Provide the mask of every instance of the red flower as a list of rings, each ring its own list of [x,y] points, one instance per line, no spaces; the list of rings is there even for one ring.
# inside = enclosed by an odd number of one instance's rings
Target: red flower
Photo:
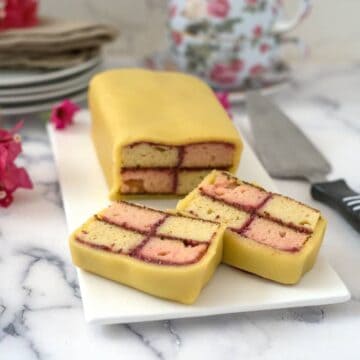
[[[0,190],[0,206],[2,207],[6,207],[10,206],[10,205],[13,201],[13,196],[11,192],[10,191]]]
[[[7,207],[13,202],[13,192],[19,188],[24,188],[29,189],[33,188],[33,185],[28,174],[24,168],[20,168],[15,165],[15,160],[22,150],[20,139],[20,136],[15,133],[17,131],[24,125],[21,121],[14,128],[9,131],[0,128],[0,206]]]
[[[253,6],[257,5],[257,1],[259,0],[246,0],[247,5],[249,6]]]
[[[259,37],[261,36],[263,31],[261,26],[259,25],[258,25],[254,27],[253,31],[253,35],[258,38]]]
[[[261,64],[257,64],[253,66],[250,69],[250,74],[253,76],[257,76],[261,74],[265,69]]]
[[[234,59],[233,61],[232,59],[231,65],[230,63],[231,68],[237,72],[239,72],[243,69],[244,65],[244,64],[243,60],[239,59]]]
[[[50,117],[51,122],[54,124],[55,128],[60,130],[65,128],[73,123],[73,117],[75,113],[76,112],[80,109],[78,105],[67,99],[52,108],[52,109]]]
[[[228,0],[208,0],[207,10],[209,14],[215,17],[222,18],[226,17],[230,9],[230,5]]]
[[[37,13],[38,5],[37,0],[5,0],[4,8],[0,12],[0,30],[12,28],[16,28],[29,27],[36,25],[38,22]]]
[[[177,6],[175,4],[171,4],[173,5],[170,5],[169,10],[169,17],[172,18],[176,15],[177,10]]]
[[[262,43],[259,48],[261,53],[266,53],[270,48],[270,46],[268,44],[264,43]]]
[[[181,33],[176,31],[172,31],[171,34],[172,39],[173,41],[176,45],[180,45],[182,42],[182,35]]]
[[[210,72],[210,79],[215,82],[221,84],[225,85],[229,85],[235,82],[236,78],[237,71],[230,66],[228,65],[220,64],[216,64],[212,69]]]

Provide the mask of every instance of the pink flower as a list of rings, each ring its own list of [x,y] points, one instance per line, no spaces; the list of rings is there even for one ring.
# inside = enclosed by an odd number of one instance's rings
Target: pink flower
[[[0,206],[7,207],[13,202],[13,192],[20,188],[30,189],[34,187],[27,172],[24,168],[18,168],[14,162],[16,158],[22,151],[20,136],[16,132],[23,126],[23,122],[19,122],[14,128],[8,131],[4,129],[0,129]]]
[[[215,92],[215,94],[220,103],[226,111],[230,117],[232,117],[231,112],[231,105],[229,99],[229,94],[226,92]]]
[[[257,76],[261,74],[265,69],[261,64],[257,64],[253,66],[250,69],[250,74],[253,76]]]
[[[259,48],[260,52],[262,53],[266,53],[270,48],[270,46],[268,44],[264,43],[262,43]]]
[[[37,0],[5,0],[5,4],[3,9],[0,9],[0,30],[3,30],[11,28],[15,28],[30,27],[36,25],[38,22],[37,13],[38,5]]]
[[[170,5],[169,10],[169,17],[171,18],[175,17],[175,16],[177,12],[177,6],[175,4],[171,4],[173,5]]]
[[[181,33],[176,31],[172,31],[171,34],[172,39],[173,41],[176,45],[180,45],[182,42],[182,35]]]
[[[258,0],[246,0],[247,5],[249,6],[253,6],[257,5]]]
[[[52,109],[50,117],[51,122],[53,123],[56,129],[60,130],[65,128],[73,123],[73,117],[76,111],[77,112],[80,108],[80,107],[71,101],[67,99],[52,108]]]
[[[254,27],[253,31],[253,35],[258,38],[259,37],[261,36],[263,31],[262,32],[262,27],[259,25],[258,25]]]
[[[210,79],[215,82],[219,84],[225,85],[229,85],[235,82],[237,73],[237,71],[230,66],[229,65],[221,64],[215,64],[213,68],[211,69],[210,74]]]
[[[0,206],[3,207],[9,207],[10,205],[13,201],[13,196],[11,192],[3,190],[0,190]]]
[[[236,59],[232,60],[232,61],[230,65],[233,70],[237,72],[239,72],[243,69],[244,65],[244,64],[243,60],[239,59]]]
[[[230,5],[228,0],[208,0],[207,10],[209,14],[215,17],[222,18],[226,17],[230,9]]]

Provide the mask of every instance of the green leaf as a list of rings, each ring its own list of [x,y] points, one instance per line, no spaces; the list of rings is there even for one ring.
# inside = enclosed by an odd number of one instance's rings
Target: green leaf
[[[241,17],[237,17],[239,18],[231,18],[221,23],[215,25],[215,28],[217,32],[231,32],[233,29],[234,25],[235,25],[242,22],[243,21]]]
[[[201,45],[189,45],[186,49],[185,54],[187,58],[187,66],[190,71],[197,72],[199,74],[205,71],[209,57],[213,51],[219,49],[219,45],[199,44]]]
[[[252,13],[255,13],[257,10],[257,8],[253,6],[248,5],[244,7],[244,11]]]
[[[210,30],[210,25],[208,21],[204,20],[203,21],[191,24],[190,24],[187,26],[185,31],[190,34],[192,35],[196,35],[203,32],[204,33]]]
[[[251,46],[254,47],[255,47],[259,44],[260,40],[259,38],[253,38],[251,41]]]
[[[266,1],[262,1],[259,5],[259,10],[264,11],[265,10],[267,6],[267,2]]]

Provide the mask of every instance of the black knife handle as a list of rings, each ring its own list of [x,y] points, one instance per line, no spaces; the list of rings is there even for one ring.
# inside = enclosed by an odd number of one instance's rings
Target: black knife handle
[[[360,232],[360,194],[352,190],[342,178],[338,180],[311,184],[311,193],[313,198],[324,203],[332,207],[337,209],[358,232]]]

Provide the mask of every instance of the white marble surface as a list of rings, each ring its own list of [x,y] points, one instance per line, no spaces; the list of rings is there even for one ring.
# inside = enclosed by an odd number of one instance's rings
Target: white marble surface
[[[310,199],[308,184],[296,181],[277,181],[279,188],[285,193],[318,207],[329,220],[329,227],[322,251],[350,289],[353,298],[348,303],[328,306],[229,315],[197,319],[178,320],[110,326],[89,326],[84,321],[79,290],[74,269],[71,264],[66,243],[67,232],[53,160],[43,120],[30,116],[23,131],[24,155],[21,160],[27,167],[35,183],[34,191],[19,191],[12,206],[7,209],[0,209],[0,359],[107,359],[247,359],[359,359],[358,338],[360,331],[360,236],[334,211]],[[360,66],[356,63],[328,68],[310,67],[296,71],[296,79],[290,88],[274,97],[327,156],[334,168],[330,178],[345,177],[353,188],[360,191],[360,104],[359,100]],[[252,143],[249,125],[243,115],[243,107],[235,109],[240,115],[239,125]]]

